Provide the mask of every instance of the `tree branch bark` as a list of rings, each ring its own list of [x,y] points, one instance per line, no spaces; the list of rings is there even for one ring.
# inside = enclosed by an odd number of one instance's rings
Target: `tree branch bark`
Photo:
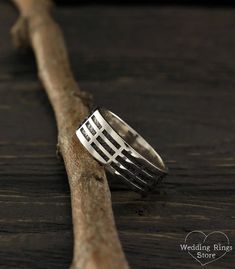
[[[37,61],[39,77],[42,82],[47,93],[54,111],[57,123],[58,131],[58,144],[60,152],[64,160],[70,186],[74,237],[74,249],[73,260],[71,268],[76,269],[93,269],[97,268],[104,269],[123,269],[128,267],[125,257],[122,250],[115,226],[111,203],[110,193],[103,167],[96,162],[83,147],[79,142],[75,135],[75,130],[82,121],[89,113],[89,95],[79,89],[78,85],[73,76],[70,66],[63,36],[59,28],[50,15],[50,9],[52,6],[52,2],[48,0],[13,0],[20,12],[20,18],[12,30],[13,39],[17,47],[28,45],[32,46]]]

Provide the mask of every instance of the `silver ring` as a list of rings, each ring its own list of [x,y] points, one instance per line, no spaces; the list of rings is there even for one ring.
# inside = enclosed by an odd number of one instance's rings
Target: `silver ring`
[[[76,132],[77,137],[83,145],[93,157],[106,167],[110,172],[124,178],[127,183],[136,191],[145,192],[153,189],[156,184],[167,174],[168,169],[159,155],[141,136],[115,114],[108,110],[103,108],[96,108],[89,117],[85,119]]]

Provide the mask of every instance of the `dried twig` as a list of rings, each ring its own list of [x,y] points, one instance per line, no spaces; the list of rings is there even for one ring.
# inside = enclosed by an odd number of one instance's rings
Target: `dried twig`
[[[74,233],[74,253],[73,262],[71,268],[83,268],[119,269],[128,268],[118,237],[114,221],[111,204],[110,194],[104,170],[86,151],[78,141],[75,136],[75,131],[79,124],[89,112],[88,101],[88,95],[80,90],[75,80],[71,71],[63,37],[58,25],[54,22],[50,15],[51,1],[45,0],[13,0],[19,10],[21,15],[18,21],[12,30],[13,36],[16,46],[32,45],[36,58],[39,72],[39,76],[44,86],[54,110],[58,128],[58,145],[66,167],[71,191],[72,212]]]

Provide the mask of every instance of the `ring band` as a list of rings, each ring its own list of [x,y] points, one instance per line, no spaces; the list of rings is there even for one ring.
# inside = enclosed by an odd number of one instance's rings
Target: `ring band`
[[[109,110],[102,108],[96,108],[89,117],[85,119],[76,132],[78,139],[94,158],[104,165],[110,172],[124,178],[125,180],[135,191],[144,192],[152,190],[157,183],[166,175],[168,170],[163,161],[156,151],[135,131],[130,126]]]

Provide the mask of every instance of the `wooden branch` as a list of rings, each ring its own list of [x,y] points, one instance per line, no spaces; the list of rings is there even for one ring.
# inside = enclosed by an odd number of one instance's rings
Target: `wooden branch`
[[[104,170],[87,152],[78,141],[75,135],[75,131],[81,121],[86,117],[89,112],[89,95],[80,90],[75,80],[71,71],[67,53],[62,34],[58,26],[51,17],[49,12],[52,4],[49,0],[13,0],[19,10],[21,15],[18,21],[12,30],[14,41],[17,47],[31,44],[36,57],[39,72],[39,76],[44,86],[54,110],[58,128],[58,143],[60,151],[64,161],[69,181],[71,193],[72,212],[74,235],[74,254],[71,268],[94,269],[92,268],[111,269],[119,269],[128,268],[126,260],[121,247],[115,226],[113,215],[109,190]]]

